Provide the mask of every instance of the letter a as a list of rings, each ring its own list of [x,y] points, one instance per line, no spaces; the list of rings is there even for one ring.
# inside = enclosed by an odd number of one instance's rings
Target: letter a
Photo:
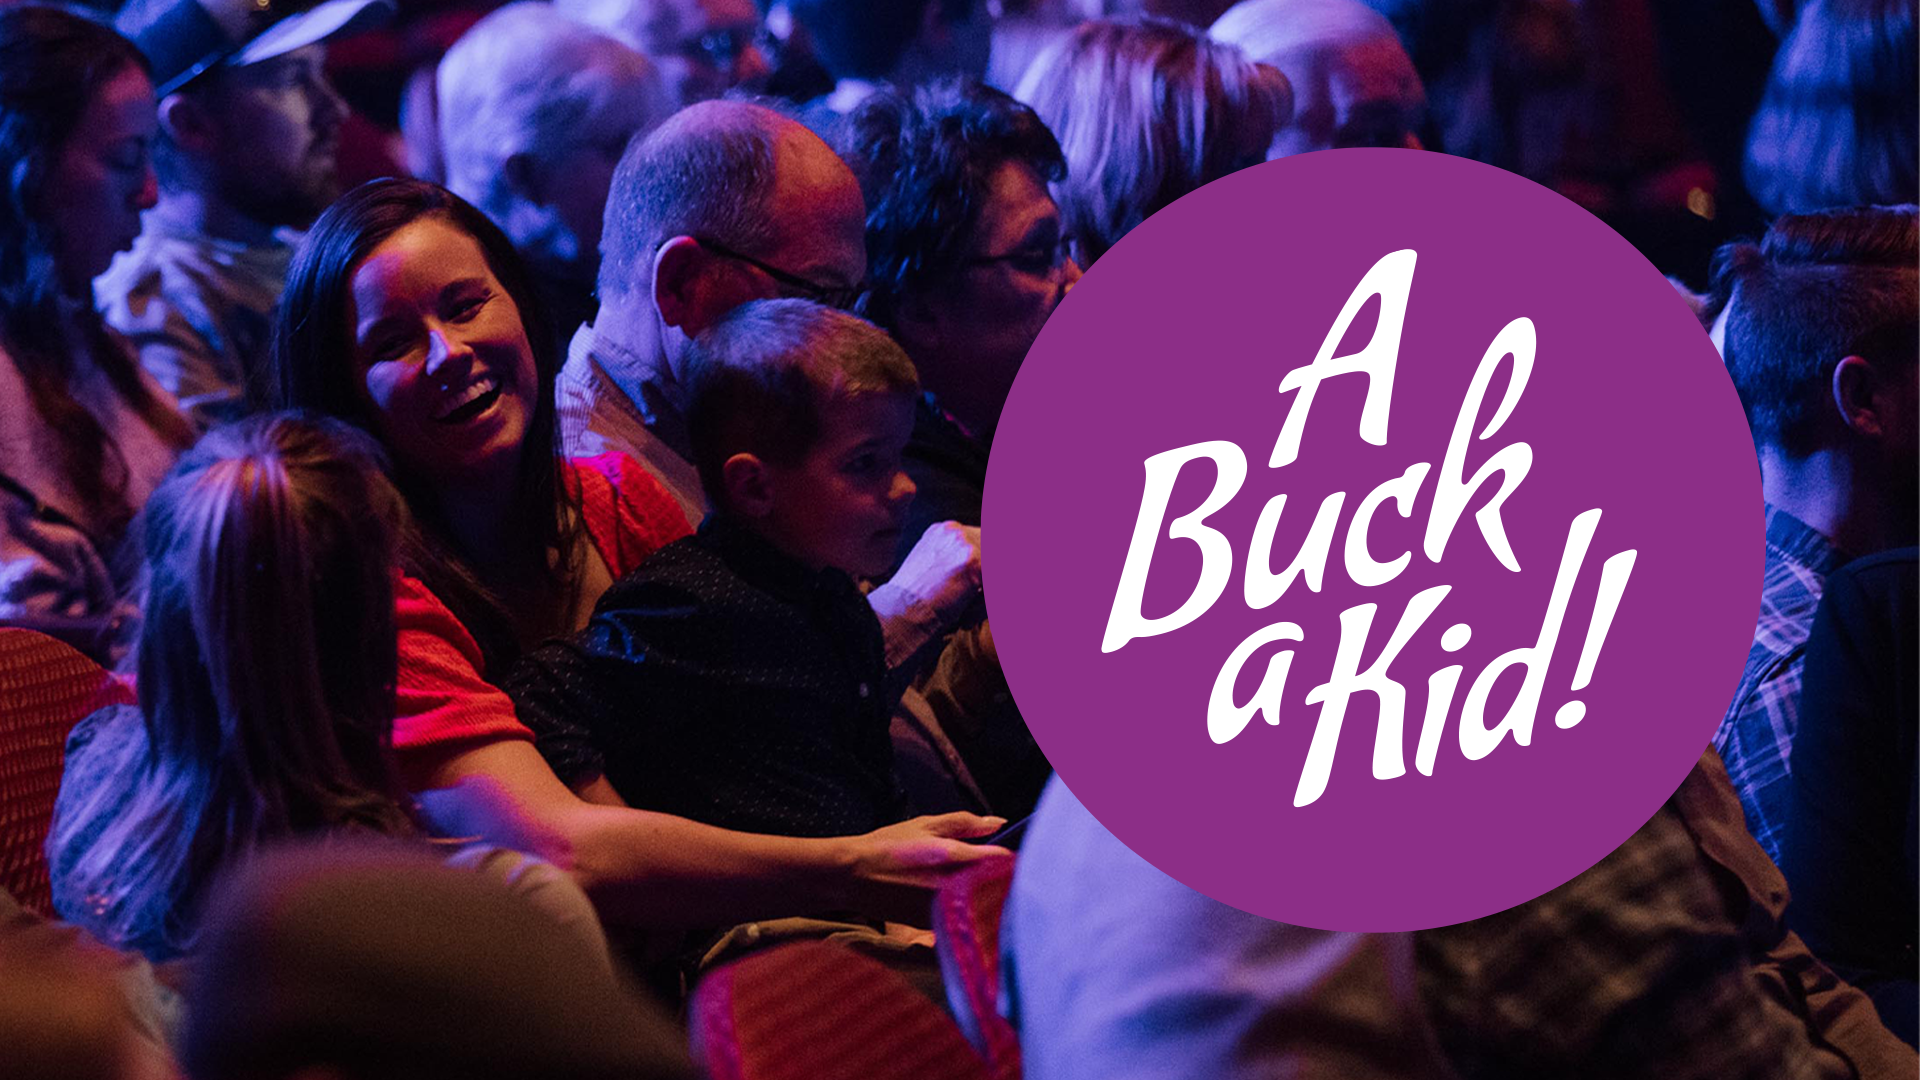
[[[1377,446],[1386,444],[1393,379],[1416,258],[1414,249],[1405,249],[1383,256],[1359,282],[1341,310],[1312,363],[1289,370],[1279,386],[1279,392],[1296,391],[1268,465],[1274,469],[1295,461],[1306,419],[1320,382],[1330,377],[1358,372],[1368,375],[1369,385],[1358,430],[1364,441]],[[1365,303],[1376,294],[1382,298],[1379,319],[1371,340],[1360,352],[1337,358],[1332,356]]]

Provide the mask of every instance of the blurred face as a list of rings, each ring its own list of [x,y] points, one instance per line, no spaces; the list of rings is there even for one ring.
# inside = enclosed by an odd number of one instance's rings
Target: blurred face
[[[335,168],[339,131],[349,111],[324,74],[324,48],[316,44],[260,63],[218,72],[217,82],[200,92],[220,137],[213,155],[223,200],[253,219],[269,225],[305,228],[340,192]]]
[[[376,430],[399,464],[435,483],[462,484],[512,477],[531,421],[539,383],[532,350],[518,307],[491,270],[477,241],[440,218],[425,218],[400,230],[370,253],[351,273],[348,319],[354,360]]]
[[[719,97],[732,88],[756,89],[771,71],[770,61],[759,42],[761,19],[753,0],[662,0],[662,6],[673,9],[671,17],[656,18],[652,27],[641,35],[646,52],[660,64],[674,98],[680,106]]]
[[[1295,95],[1293,119],[1276,135],[1268,160],[1329,148],[1418,146],[1411,133],[1425,99],[1417,76],[1399,43],[1382,39],[1335,42],[1305,49],[1273,61],[1290,79]]]
[[[914,399],[904,395],[870,393],[833,396],[822,409],[822,437],[796,465],[766,465],[772,510],[760,523],[763,534],[780,549],[814,568],[832,567],[856,576],[878,576],[890,570],[915,487],[901,467],[902,453],[914,426]]]
[[[55,153],[44,190],[44,212],[51,227],[63,286],[70,294],[85,295],[90,280],[107,269],[115,253],[129,248],[141,230],[140,212],[156,204],[157,190],[149,153],[156,130],[156,107],[151,83],[143,72],[130,67],[106,82],[86,106],[73,133]]]
[[[635,56],[631,68],[599,72],[605,82],[599,103],[570,135],[571,141],[559,154],[534,162],[541,173],[538,196],[551,208],[553,224],[550,235],[536,239],[524,253],[547,270],[590,285],[594,279],[605,207],[614,172],[629,139],[661,114],[657,76]],[[518,236],[515,243],[527,243]]]
[[[967,422],[983,428],[993,427],[1022,362],[1048,317],[1082,274],[1068,253],[1060,212],[1041,177],[1025,163],[1007,162],[992,176],[987,201],[982,206],[966,259],[956,279],[906,305],[924,309],[924,314],[908,310],[901,319],[901,335],[932,389]]]

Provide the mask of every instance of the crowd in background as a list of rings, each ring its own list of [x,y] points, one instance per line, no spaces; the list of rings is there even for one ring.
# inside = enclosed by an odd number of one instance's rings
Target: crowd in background
[[[928,930],[929,891],[963,870],[1011,858],[1000,829],[1033,813],[1006,910],[1007,1010],[1035,1076],[1913,1076],[1919,1023],[1920,720],[1915,717],[1916,536],[1920,505],[1920,78],[1914,0],[920,0],[129,0],[118,11],[0,2],[0,626],[44,633],[118,674],[134,695],[73,728],[47,854],[57,921],[0,902],[0,1068],[31,1076],[685,1076],[695,1068],[668,1013],[714,967],[779,942],[831,936],[943,999]],[[1216,178],[1275,158],[1356,146],[1466,155],[1540,182],[1596,214],[1667,274],[1721,352],[1751,425],[1766,507],[1766,573],[1751,654],[1718,733],[1676,795],[1616,853],[1542,898],[1469,924],[1384,936],[1281,926],[1206,900],[1131,855],[1052,777],[1005,684],[981,587],[981,506],[992,435],[1023,359],[1055,306],[1142,220]]]

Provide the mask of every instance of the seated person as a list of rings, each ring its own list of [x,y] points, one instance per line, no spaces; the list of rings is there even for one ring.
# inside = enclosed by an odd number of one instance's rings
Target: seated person
[[[394,565],[409,518],[371,440],[339,421],[266,413],[208,433],[155,490],[144,515],[148,585],[146,615],[137,650],[141,705],[113,705],[82,720],[71,732],[47,850],[55,908],[106,944],[164,963],[194,952],[205,894],[222,867],[291,838],[373,835],[423,842],[435,831],[470,836],[467,828],[436,829],[432,816],[473,818],[466,805],[484,793],[448,791],[418,803],[403,788],[392,750],[397,662]],[[559,869],[501,848],[447,850],[461,865],[501,878],[602,954],[606,943],[586,897]]]
[[[1920,962],[1916,961],[1915,909],[1920,908],[1920,684],[1913,661],[1920,622],[1920,550],[1909,546],[1854,561],[1830,576],[1808,633],[1798,726],[1791,747],[1792,770],[1780,866],[1793,892],[1788,921],[1825,962],[1872,997],[1884,1023],[1911,1045],[1920,1037]]]
[[[602,774],[628,803],[743,831],[819,837],[871,830],[903,816],[888,733],[890,706],[880,625],[851,577],[887,571],[915,488],[900,463],[912,426],[919,381],[909,360],[889,337],[862,319],[804,300],[753,301],[733,311],[697,340],[689,357],[690,432],[696,465],[713,509],[697,534],[662,548],[604,594],[586,631],[533,652],[508,679],[507,688],[556,774],[576,789]]]

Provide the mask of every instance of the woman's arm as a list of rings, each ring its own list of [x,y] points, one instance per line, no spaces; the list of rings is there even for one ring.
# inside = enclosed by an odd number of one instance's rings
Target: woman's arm
[[[483,816],[496,819],[492,829],[466,826],[474,832],[512,835],[549,834],[564,844],[564,861],[609,923],[660,928],[707,927],[764,918],[852,910],[880,918],[925,925],[931,890],[957,869],[982,859],[1011,857],[1004,849],[965,842],[967,838],[991,835],[1004,821],[965,813],[916,818],[860,836],[821,839],[782,837],[733,832],[665,814],[587,802],[561,784],[529,741],[504,739],[454,751],[430,770],[429,785],[442,790],[482,776],[498,798]]]

